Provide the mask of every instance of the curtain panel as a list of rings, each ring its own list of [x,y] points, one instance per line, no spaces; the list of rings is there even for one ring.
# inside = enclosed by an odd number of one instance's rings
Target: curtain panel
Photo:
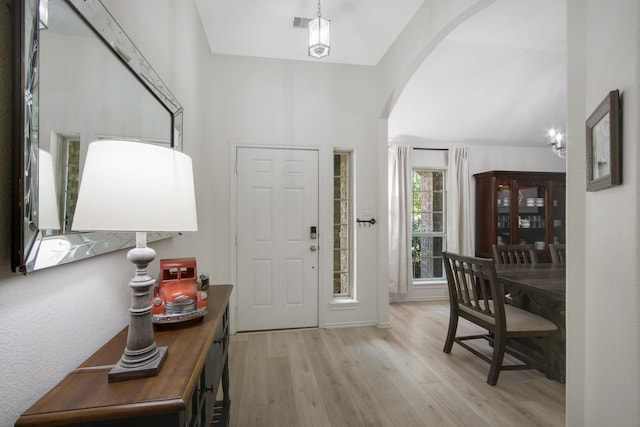
[[[469,256],[474,256],[473,228],[473,216],[472,218],[473,206],[471,180],[469,172],[468,151],[467,147],[456,147],[449,151],[448,167],[447,204],[448,219],[447,236],[447,250],[451,252]]]
[[[388,148],[388,169],[389,177],[388,181],[389,215],[389,292],[395,294],[406,294],[412,281],[411,250],[411,211],[412,189],[412,171],[410,159],[411,147],[394,145]]]

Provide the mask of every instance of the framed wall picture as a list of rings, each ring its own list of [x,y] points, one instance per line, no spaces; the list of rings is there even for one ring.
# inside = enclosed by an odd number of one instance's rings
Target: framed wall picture
[[[617,89],[610,92],[602,101],[586,121],[586,191],[595,191],[621,184],[621,120],[619,91]]]

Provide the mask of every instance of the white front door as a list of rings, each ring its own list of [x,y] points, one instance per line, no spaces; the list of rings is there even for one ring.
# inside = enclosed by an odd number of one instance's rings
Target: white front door
[[[318,239],[311,234],[312,227],[318,227],[318,154],[317,150],[254,148],[238,148],[237,153],[237,325],[238,331],[262,330],[307,327],[318,326]]]

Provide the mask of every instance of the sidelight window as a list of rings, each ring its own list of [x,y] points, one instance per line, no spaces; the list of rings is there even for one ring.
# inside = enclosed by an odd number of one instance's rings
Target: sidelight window
[[[353,246],[352,225],[351,156],[350,152],[334,152],[334,199],[333,216],[334,220],[333,241],[333,297],[354,297],[353,274]]]

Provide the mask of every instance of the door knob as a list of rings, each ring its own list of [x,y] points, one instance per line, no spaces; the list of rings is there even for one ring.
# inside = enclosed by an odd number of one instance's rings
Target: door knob
[[[313,252],[317,251],[317,249],[316,245],[311,245],[310,248],[311,251]]]

